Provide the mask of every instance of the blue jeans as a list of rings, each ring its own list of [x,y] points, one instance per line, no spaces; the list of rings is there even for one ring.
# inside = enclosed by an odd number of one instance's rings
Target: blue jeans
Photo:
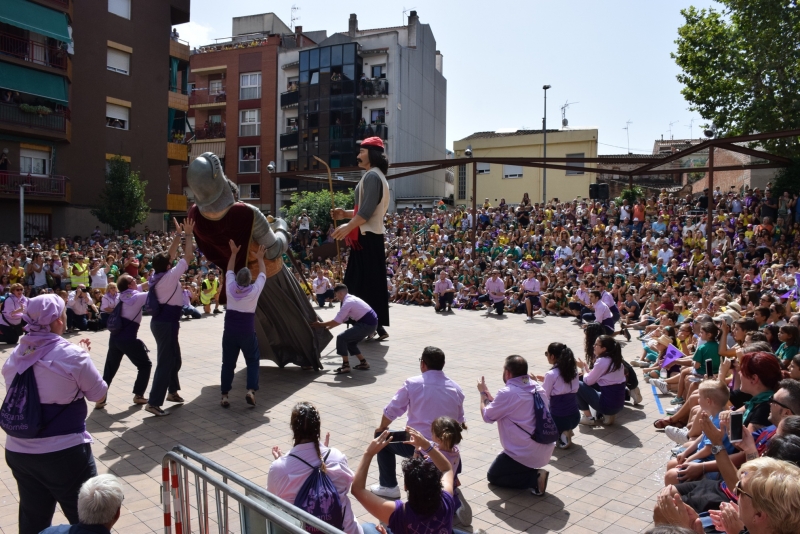
[[[356,356],[361,354],[358,343],[376,331],[376,325],[370,325],[361,322],[357,322],[336,337],[336,351],[339,356]]]
[[[224,331],[222,341],[222,360],[221,383],[221,392],[226,395],[232,388],[232,383],[234,376],[234,371],[237,363],[240,350],[243,354],[247,368],[247,389],[257,391],[259,378],[260,356],[257,338],[255,332],[248,335]]]
[[[398,486],[396,471],[396,456],[400,456],[406,458],[411,458],[415,450],[414,446],[402,443],[391,443],[378,452],[377,459],[379,470],[379,484],[384,487],[394,488]]]
[[[196,308],[192,306],[183,306],[180,314],[184,317],[188,316],[194,319],[200,319],[202,316],[200,312]]]
[[[324,307],[326,300],[333,299],[334,297],[334,291],[331,289],[322,294],[315,294],[315,297],[319,306],[320,307]]]
[[[82,331],[88,330],[88,315],[78,315],[71,309],[67,308],[67,327],[71,329],[72,327],[77,328]]]
[[[538,488],[539,469],[531,468],[524,465],[513,459],[504,452],[502,452],[496,458],[489,468],[487,475],[487,479],[489,483],[502,487],[526,489],[527,488]]]
[[[380,531],[378,531],[375,524],[371,523],[363,523],[361,524],[364,534],[379,534]],[[467,532],[453,528],[452,531],[453,534],[468,534]],[[388,534],[392,534],[392,531],[388,527],[384,527]]]

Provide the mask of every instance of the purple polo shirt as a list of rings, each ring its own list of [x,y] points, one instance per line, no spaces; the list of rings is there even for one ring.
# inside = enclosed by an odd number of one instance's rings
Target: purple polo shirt
[[[440,416],[448,416],[459,422],[465,422],[463,406],[464,395],[459,385],[447,377],[442,370],[428,370],[420,375],[407,379],[384,409],[383,414],[392,421],[408,412],[408,425],[421,433],[427,439],[431,440],[431,423]]]

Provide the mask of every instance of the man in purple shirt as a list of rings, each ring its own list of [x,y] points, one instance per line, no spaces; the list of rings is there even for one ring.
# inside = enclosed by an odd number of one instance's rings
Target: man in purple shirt
[[[487,310],[487,315],[491,314],[493,308],[496,311],[498,315],[502,315],[504,310],[505,298],[505,288],[503,280],[499,276],[499,270],[494,269],[491,274],[491,278],[485,281],[485,287],[486,293],[478,298],[478,302],[491,302],[491,304]]]
[[[495,397],[489,392],[483,376],[477,386],[481,396],[481,415],[484,421],[490,423],[497,422],[501,446],[503,450],[492,463],[487,474],[487,480],[492,484],[503,487],[518,488],[528,488],[534,495],[541,496],[545,494],[549,473],[541,468],[549,463],[555,444],[541,444],[533,440],[531,436],[536,426],[534,407],[533,392],[538,391],[545,404],[549,403],[542,387],[528,375],[528,364],[522,356],[513,355],[506,358],[503,371],[504,388],[500,389]]]
[[[389,403],[384,409],[381,422],[375,433],[376,437],[387,429],[394,420],[408,412],[407,426],[416,429],[427,439],[431,440],[431,425],[438,417],[447,416],[456,420],[466,429],[463,406],[464,394],[459,386],[442,372],[445,362],[445,354],[440,348],[429,346],[424,349],[420,361],[420,375],[407,379]],[[414,446],[399,442],[389,444],[378,453],[379,483],[370,487],[371,491],[377,495],[392,499],[399,499],[401,495],[396,476],[396,456],[410,458],[414,453]]]
[[[447,274],[445,270],[439,272],[439,278],[435,283],[433,292],[436,297],[435,312],[444,311],[445,305],[448,312],[452,311],[451,307],[455,293],[455,289],[451,280],[447,278]]]
[[[337,336],[336,341],[337,354],[342,356],[343,362],[341,367],[335,370],[335,374],[350,373],[349,356],[355,356],[361,362],[353,368],[360,370],[368,370],[370,366],[359,350],[358,343],[367,337],[375,333],[378,325],[378,317],[374,310],[363,300],[353,295],[349,295],[347,286],[339,283],[334,289],[334,298],[342,304],[339,312],[333,320],[325,322],[317,322],[309,324],[313,328],[322,328],[331,329],[350,320],[352,326]]]

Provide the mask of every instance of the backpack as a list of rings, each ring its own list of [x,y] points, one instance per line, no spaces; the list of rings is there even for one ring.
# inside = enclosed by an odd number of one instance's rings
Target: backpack
[[[312,469],[312,473],[308,477],[295,497],[294,505],[323,521],[339,529],[343,529],[344,515],[344,510],[337,491],[329,476],[321,470],[321,466],[330,454],[330,449],[319,466],[315,467],[293,454],[288,455],[299,460]],[[305,531],[315,533],[321,532],[312,526],[306,524]]]
[[[106,322],[106,326],[109,331],[111,335],[116,335],[120,333],[124,328],[122,313],[122,307],[123,303],[119,301],[112,312],[108,317]]]
[[[161,312],[162,307],[167,304],[161,304],[159,301],[155,291],[156,286],[160,280],[154,284],[150,285],[148,291],[145,303],[145,307],[150,313],[153,318],[156,318]],[[166,302],[169,302],[177,291],[178,285]]]
[[[531,439],[541,444],[552,444],[557,441],[559,434],[558,430],[550,412],[545,404],[543,399],[538,391],[534,390],[533,394],[534,408],[535,426],[532,434],[529,433],[516,423],[513,423],[531,437]]]
[[[32,366],[20,374],[16,374],[10,386],[0,409],[0,427],[9,435],[16,438],[27,439],[34,438],[40,432],[42,425],[41,405],[39,396],[37,383]]]

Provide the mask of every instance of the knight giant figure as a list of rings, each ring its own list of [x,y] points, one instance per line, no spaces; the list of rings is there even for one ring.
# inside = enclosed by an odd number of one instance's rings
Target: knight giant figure
[[[194,234],[199,250],[212,262],[223,269],[230,256],[229,239],[242,246],[237,256],[234,272],[247,265],[253,273],[253,280],[258,276],[257,262],[248,260],[250,250],[255,250],[262,244],[266,250],[267,281],[260,296],[256,313],[256,328],[261,358],[272,360],[281,367],[293,363],[307,369],[322,369],[320,354],[333,337],[326,329],[311,329],[309,323],[319,320],[303,290],[284,265],[282,256],[287,250],[291,240],[285,220],[277,219],[271,224],[255,206],[238,201],[238,187],[226,178],[219,159],[214,153],[206,152],[191,162],[187,172],[187,181],[196,199],[188,214],[195,222]],[[224,276],[221,276],[223,284],[220,301],[225,302]]]

